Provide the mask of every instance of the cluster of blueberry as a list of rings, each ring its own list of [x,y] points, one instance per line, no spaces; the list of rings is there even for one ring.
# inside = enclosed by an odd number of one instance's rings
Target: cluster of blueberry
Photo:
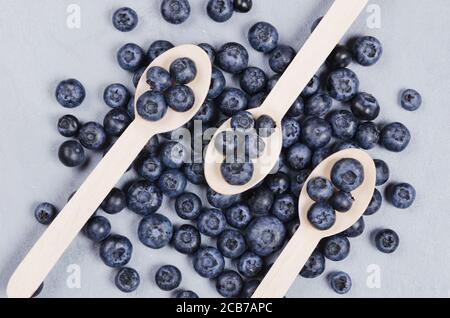
[[[365,66],[374,65],[382,55],[382,45],[375,37],[361,37],[349,48],[339,45],[328,58],[324,76],[315,76],[300,95],[282,122],[283,146],[277,172],[269,176],[258,186],[243,194],[230,196],[221,195],[206,186],[207,206],[195,193],[185,192],[188,181],[202,188],[206,185],[202,163],[185,163],[186,149],[181,143],[169,140],[170,134],[162,134],[151,139],[132,166],[139,178],[126,189],[113,189],[100,207],[106,214],[117,214],[126,208],[143,217],[138,228],[139,241],[151,248],[162,248],[170,244],[179,252],[193,257],[194,270],[202,277],[216,280],[217,292],[226,297],[250,297],[269,268],[268,258],[279,250],[298,227],[297,198],[312,169],[331,154],[342,149],[355,148],[371,149],[379,144],[391,151],[400,152],[408,146],[411,136],[409,130],[401,123],[388,124],[380,131],[374,121],[381,111],[375,96],[359,91],[358,75],[346,67],[353,61]],[[296,54],[294,48],[278,43],[279,36],[275,26],[261,21],[250,28],[247,37],[252,48],[269,56],[269,66],[276,74],[269,78],[262,69],[249,66],[249,53],[240,43],[226,43],[217,52],[209,43],[198,44],[209,56],[214,65],[208,98],[186,128],[193,128],[194,121],[200,121],[205,128],[218,127],[229,117],[233,117],[233,129],[245,131],[247,127],[266,128],[266,133],[259,133],[244,147],[246,156],[259,156],[262,145],[261,138],[269,136],[275,124],[270,118],[252,118],[246,110],[260,106]],[[104,89],[104,101],[111,108],[102,125],[92,122],[82,124],[72,115],[63,116],[58,123],[58,130],[65,137],[79,139],[66,141],[59,149],[61,162],[70,167],[81,165],[85,160],[84,149],[106,150],[125,129],[134,117],[134,96],[123,84],[113,84]],[[132,257],[133,247],[129,238],[112,233],[111,224],[105,216],[95,215],[86,224],[84,231],[91,240],[99,243],[100,256],[106,265],[117,269],[116,284],[121,291],[130,292],[139,287],[140,277],[136,270],[126,267]],[[165,92],[164,98],[159,97],[155,103],[138,102],[141,116],[162,114],[155,111],[163,101],[175,110],[182,111],[189,106],[177,104],[179,96],[190,95],[185,87],[168,95],[170,88],[183,86],[195,77],[195,64],[181,58],[169,71],[153,68],[145,75],[154,93]],[[350,239],[363,234],[365,223],[362,217],[357,223],[342,233],[322,241],[299,274],[307,279],[317,277],[325,271],[325,257],[335,262],[344,259],[350,251]],[[173,46],[169,41],[159,40],[151,44],[147,52],[137,45],[129,42],[120,49],[117,56],[119,67],[132,73],[135,87],[149,63]],[[338,168],[331,181],[340,191],[332,194],[328,201],[332,209],[343,212],[351,207],[352,199],[340,169],[358,170],[356,163],[347,162]],[[60,83],[56,90],[57,101],[66,108],[74,108],[82,103],[86,95],[83,85],[74,78]],[[408,208],[414,201],[416,193],[410,184],[400,183],[387,186],[387,198],[397,208]],[[163,291],[179,288],[182,273],[173,266],[163,266],[156,275],[155,282]],[[180,0],[164,0],[162,4],[163,17],[175,23],[183,19],[183,15],[189,2]],[[138,22],[136,11],[123,7],[114,14],[113,25],[121,31],[131,31]],[[391,253],[398,247],[399,237],[393,230],[380,230],[374,238],[379,251]],[[174,199],[175,210],[179,217],[191,223],[175,227],[167,217],[158,213],[164,196]],[[338,293],[349,292],[352,280],[346,273],[339,272],[329,275],[331,286]],[[307,185],[309,195],[319,201],[330,195],[328,180],[316,180]],[[52,205],[44,202],[35,209],[36,219],[43,224],[50,224],[59,211]],[[410,111],[418,109],[422,102],[421,95],[412,89],[401,93],[401,106]],[[377,187],[386,184],[391,174],[386,162],[376,159]],[[327,226],[328,214],[322,209],[311,209],[309,219],[318,227]],[[365,216],[372,215],[380,209],[382,200],[381,192],[376,189]],[[223,71],[238,77],[241,89],[227,86]],[[235,11],[251,7],[251,1],[233,1]],[[202,236],[217,238],[217,247],[202,245]],[[228,7],[232,1],[210,1],[212,8]],[[242,183],[242,179],[233,177],[233,168],[223,174],[231,182]],[[225,258],[235,260],[236,271],[225,269]],[[175,296],[186,298],[198,296],[190,291],[179,291]],[[349,109],[331,110],[335,102],[349,104]],[[220,149],[229,144],[219,138]]]

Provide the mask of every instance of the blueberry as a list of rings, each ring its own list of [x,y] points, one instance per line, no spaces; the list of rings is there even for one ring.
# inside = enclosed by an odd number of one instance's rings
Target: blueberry
[[[360,124],[355,135],[355,140],[362,149],[369,150],[375,147],[378,143],[380,139],[380,132],[376,125],[372,122],[365,122],[361,124]]]
[[[216,108],[213,101],[209,99],[206,99],[195,116],[191,119],[194,123],[197,121],[201,121],[203,125],[208,126],[212,123],[217,116]]]
[[[128,267],[124,267],[119,270],[116,275],[115,280],[115,284],[117,288],[121,291],[125,293],[130,293],[134,291],[139,287],[140,283],[140,277],[138,272],[134,269]]]
[[[106,105],[112,108],[125,108],[131,97],[129,90],[124,86],[124,85],[116,83],[117,84],[112,84],[106,87],[103,94],[103,98]]]
[[[176,293],[175,298],[182,299],[195,299],[200,297],[194,292],[189,290],[188,290],[181,290]]]
[[[288,237],[293,237],[295,233],[296,233],[300,226],[300,221],[297,219],[290,222],[286,225],[287,233],[288,233]]]
[[[160,92],[154,91],[147,91],[139,97],[137,101],[136,108],[139,115],[146,120],[153,121],[158,121],[163,118],[167,111],[168,105],[167,107],[166,101],[164,97]]]
[[[254,189],[247,201],[252,214],[258,216],[265,215],[269,214],[273,204],[274,199],[274,195],[272,191],[265,186],[261,186],[260,188]]]
[[[225,216],[228,223],[229,224],[233,227],[239,229],[245,229],[252,219],[252,216],[249,208],[246,204],[240,203],[239,203],[232,206],[225,211]]]
[[[330,229],[335,223],[336,219],[336,215],[335,211],[330,204],[323,202],[317,202],[312,205],[308,210],[307,217],[309,221],[316,229],[324,231]]]
[[[351,290],[352,286],[352,282],[350,277],[347,273],[343,272],[334,272],[336,273],[332,273],[329,277],[329,280],[331,288],[337,293],[340,294],[345,294],[349,292]]]
[[[58,85],[56,89],[55,94],[57,100],[59,104],[66,108],[74,108],[80,106],[84,100],[86,95],[85,89],[79,81],[75,79],[66,79],[68,80],[61,81]]]
[[[290,108],[286,115],[287,116],[292,118],[296,118],[304,114],[305,110],[305,105],[303,100],[302,97],[299,96]]]
[[[89,122],[83,125],[82,125],[79,131],[79,140],[82,145],[86,148],[92,150],[101,150],[105,148],[107,140],[107,136],[105,130],[102,125],[94,122]]]
[[[175,198],[182,194],[187,186],[187,182],[186,178],[182,172],[175,169],[164,171],[159,180],[159,187],[164,194],[170,198]]]
[[[238,194],[234,195],[224,195],[219,193],[208,187],[207,192],[207,199],[210,204],[214,207],[220,209],[226,209],[237,203],[241,201],[241,195]]]
[[[216,62],[219,67],[226,72],[233,74],[237,74],[242,72],[248,67],[249,57],[247,50],[243,46],[239,44],[234,42],[230,42],[223,45],[220,49],[218,53],[216,58]]]
[[[369,216],[374,214],[380,210],[382,203],[382,197],[380,192],[376,189],[375,190],[368,207],[367,208],[364,213],[365,216]]]
[[[49,203],[44,202],[44,203],[39,204],[35,209],[34,213],[36,220],[40,223],[44,225],[48,225],[53,221],[56,216],[58,212],[55,206]]]
[[[312,156],[311,163],[313,167],[316,167],[317,166],[323,161],[327,158],[334,153],[332,147],[324,147],[315,150]]]
[[[84,231],[87,237],[94,242],[100,242],[104,240],[110,235],[111,229],[111,225],[108,219],[102,216],[94,216],[88,221],[84,227]]]
[[[186,254],[190,255],[195,253],[199,249],[201,242],[201,236],[199,232],[195,227],[191,225],[185,224],[176,229],[172,241],[175,249],[182,254]]]
[[[269,78],[269,79],[267,83],[267,91],[269,92],[273,90],[273,89],[276,85],[281,77],[281,75],[280,74],[276,74]]]
[[[306,115],[311,116],[323,117],[327,115],[331,109],[332,105],[332,100],[330,96],[328,94],[324,93],[319,93],[310,97],[306,103],[305,107],[306,113]]]
[[[170,66],[170,74],[173,80],[178,84],[187,84],[193,81],[196,76],[197,72],[196,66],[194,62],[190,59],[185,57],[186,58],[179,58],[172,62]]]
[[[318,202],[326,201],[330,199],[333,195],[333,186],[330,181],[325,178],[321,177],[316,177],[312,179],[307,183],[307,192],[310,198],[315,201]]]
[[[248,97],[244,92],[239,89],[235,88],[225,88],[224,90],[218,98],[217,102],[219,108],[223,114],[230,117],[237,113],[238,111],[242,111],[246,109],[248,104]]]
[[[243,13],[246,13],[250,11],[253,5],[253,1],[251,0],[235,0],[233,1],[234,9],[237,12]]]
[[[292,61],[296,55],[296,51],[291,47],[286,45],[280,45],[272,51],[270,55],[269,61],[269,65],[272,70],[276,73],[280,74],[284,72]]]
[[[116,214],[122,211],[126,206],[126,195],[122,190],[117,188],[113,188],[102,202],[101,207],[103,211],[109,214]]]
[[[301,132],[302,131],[299,122],[291,118],[284,118],[281,123],[282,127],[283,139],[283,148],[289,148],[299,140]]]
[[[117,56],[117,60],[121,68],[125,70],[130,72],[134,72],[144,65],[145,61],[145,54],[141,47],[136,44],[132,43],[127,43],[118,50]]]
[[[175,210],[178,216],[183,219],[188,220],[196,220],[201,213],[202,203],[200,198],[196,194],[189,192],[185,192],[185,193],[176,198],[175,205]]]
[[[325,120],[321,118],[317,117],[311,117],[306,120],[303,124],[302,131],[302,139],[306,145],[312,149],[316,149],[324,147],[329,143],[332,137],[332,129],[329,123]]]
[[[210,18],[217,22],[221,23],[226,21],[229,20],[232,16],[234,12],[234,8],[233,1],[231,0],[209,0],[207,6],[207,13]]]
[[[230,122],[231,128],[232,128],[238,132],[243,133],[245,133],[251,131],[255,126],[255,119],[254,119],[252,114],[246,111],[241,111],[237,113],[231,118],[231,124]]]
[[[349,111],[345,110],[339,110],[331,113],[328,119],[332,129],[334,136],[339,139],[347,141],[352,139],[355,135],[358,127],[358,121],[356,117]]]
[[[184,166],[183,171],[188,181],[196,185],[202,185],[206,182],[204,174],[204,168],[202,163],[189,163]]]
[[[198,46],[203,49],[208,56],[209,56],[211,63],[214,63],[216,55],[216,49],[211,45],[207,43],[202,43],[198,44]]]
[[[301,95],[303,98],[307,98],[312,96],[316,94],[319,90],[321,84],[320,81],[319,77],[316,75],[314,75],[307,85],[303,90],[301,94]]]
[[[119,235],[111,235],[101,243],[100,247],[99,254],[104,263],[108,266],[114,268],[119,268],[124,266],[130,261],[132,254],[133,248],[132,244],[129,239],[123,236]]]
[[[164,170],[164,166],[161,160],[157,157],[151,155],[140,159],[136,161],[135,166],[136,171],[138,175],[147,180],[151,182],[156,182],[159,178]]]
[[[352,112],[358,119],[370,121],[376,119],[379,115],[380,111],[380,107],[378,102],[376,98],[372,95],[367,93],[361,92],[354,97],[351,102],[351,108]]]
[[[57,125],[58,131],[62,136],[67,137],[75,137],[78,133],[78,129],[79,131],[80,124],[78,120],[75,116],[71,115],[65,115],[59,119]]]
[[[380,186],[383,185],[389,180],[390,176],[390,171],[388,166],[386,162],[382,160],[378,159],[374,159],[374,161],[376,169],[376,186]]]
[[[409,144],[411,139],[411,135],[407,127],[400,123],[396,122],[397,123],[392,123],[387,125],[382,129],[381,134],[380,140],[382,145],[388,150],[394,152],[400,152],[406,149]]]
[[[58,156],[60,160],[65,166],[70,167],[74,167],[82,165],[85,161],[85,153],[83,148],[78,141],[70,140],[63,143],[60,147],[58,151]]]
[[[218,293],[222,296],[226,298],[237,298],[241,293],[244,283],[240,275],[234,271],[229,270],[224,272],[216,279],[216,289]]]
[[[221,173],[226,182],[232,185],[244,185],[248,183],[251,179],[253,175],[254,168],[252,162],[228,162],[226,158],[221,165]]]
[[[292,169],[297,170],[301,170],[306,168],[310,166],[311,162],[312,155],[312,151],[306,145],[299,143],[297,143],[290,147],[287,152],[287,155],[286,159],[287,163]]]
[[[264,268],[264,261],[261,257],[256,254],[252,252],[246,252],[239,258],[237,267],[240,274],[244,276],[246,278],[252,278],[256,277],[260,274],[261,274]]]
[[[333,150],[335,152],[337,152],[348,149],[359,149],[359,145],[354,141],[353,140],[351,141],[345,141],[339,142],[334,145]]]
[[[290,187],[291,192],[295,197],[299,197],[302,187],[303,189],[304,184],[309,176],[311,172],[310,170],[306,169],[296,172],[294,172],[291,176],[291,189]]]
[[[331,171],[331,179],[334,185],[340,190],[349,193],[357,188],[363,183],[364,179],[364,169],[361,163],[354,159],[350,158],[346,158],[338,161],[333,167]]]
[[[358,237],[359,236],[364,232],[365,226],[364,218],[362,216],[357,222],[342,233],[344,235],[347,237],[352,238]]]
[[[263,257],[267,256],[276,252],[282,247],[286,234],[286,230],[282,222],[277,219],[277,218],[269,216],[264,216],[254,219],[248,226],[246,233],[246,241],[251,251],[260,256]]]
[[[351,209],[353,205],[354,199],[350,193],[342,192],[343,191],[339,191],[334,193],[329,202],[330,205],[337,211],[342,213],[347,212]]]
[[[194,93],[191,88],[185,85],[178,85],[171,87],[167,90],[166,95],[166,102],[169,107],[178,112],[185,112],[189,110],[194,106],[195,98]]]
[[[225,229],[227,224],[226,219],[224,215],[221,210],[217,209],[204,209],[198,218],[197,223],[199,231],[206,236],[215,237],[219,236]]]
[[[406,89],[408,90],[403,91],[400,98],[401,102],[401,106],[406,110],[411,111],[415,111],[421,107],[422,103],[422,98],[420,94],[420,93],[415,90],[411,89]]]
[[[166,265],[161,267],[160,267],[156,273],[155,277],[155,281],[158,287],[162,290],[166,291],[170,291],[178,288],[181,283],[182,277],[180,270],[176,267],[171,265]]]
[[[272,214],[284,223],[290,222],[296,217],[297,213],[296,205],[296,201],[292,195],[288,194],[282,194],[276,196],[272,208]]]
[[[347,102],[354,98],[358,92],[360,83],[358,78],[356,74],[352,71],[346,68],[342,68],[332,71],[329,75],[327,81],[327,90],[330,96],[334,99],[341,102]]]
[[[141,67],[136,71],[133,73],[132,79],[133,85],[136,89],[144,73],[147,68],[146,66],[142,66],[144,67]]]
[[[219,236],[217,242],[217,249],[221,252],[223,256],[231,259],[235,259],[240,257],[247,249],[245,239],[243,235],[239,231],[233,230],[224,230]]]
[[[364,36],[357,39],[354,44],[352,50],[353,55],[355,59],[360,65],[365,66],[371,66],[377,63],[381,57],[383,50],[382,46],[379,40],[374,37],[370,36]]]
[[[181,143],[174,141],[170,141],[165,143],[161,151],[161,159],[165,167],[177,169],[181,167],[186,159],[186,151],[185,147]]]
[[[315,278],[319,276],[324,272],[325,268],[325,258],[321,252],[317,250],[312,253],[312,254],[300,272],[300,275],[304,278],[311,278],[309,279]]]
[[[147,59],[151,62],[159,56],[169,50],[173,48],[174,48],[174,46],[171,42],[163,40],[158,40],[154,42],[153,42],[148,49],[147,54]]]
[[[375,238],[375,243],[378,250],[384,253],[388,254],[392,253],[398,248],[400,240],[398,235],[395,231],[388,229],[383,229],[385,230],[380,230],[376,233]]]
[[[260,107],[264,102],[267,96],[267,93],[265,92],[261,92],[248,98],[248,104],[247,109],[252,109]]]
[[[113,24],[116,29],[122,32],[129,32],[131,31],[137,26],[138,22],[138,17],[136,13],[133,9],[126,7],[122,7],[114,12],[112,19]]]
[[[345,68],[351,64],[352,60],[352,54],[345,46],[339,45],[338,45],[332,52],[328,58],[327,61],[329,65],[333,68]]]
[[[254,67],[247,67],[242,73],[240,81],[240,85],[243,90],[248,94],[253,95],[265,91],[267,84],[267,77],[265,73],[260,68]]]
[[[336,235],[325,239],[323,243],[323,252],[324,256],[330,260],[335,261],[341,261],[345,259],[349,255],[350,249],[350,243],[347,237]]]
[[[212,75],[211,82],[207,97],[213,99],[217,98],[224,90],[226,85],[226,80],[223,74],[218,68],[214,67],[212,69]]]
[[[387,196],[391,204],[395,207],[401,209],[406,209],[410,207],[414,203],[416,196],[416,191],[413,186],[407,183],[400,183],[398,184],[394,184],[389,186],[387,190]]]
[[[162,68],[157,66],[156,66],[149,68],[146,74],[146,81],[150,87],[151,90],[158,91],[162,92],[163,91],[167,90],[172,84],[171,78],[169,72]]]
[[[266,22],[258,22],[251,27],[248,33],[248,39],[251,46],[256,50],[263,53],[269,53],[275,49],[278,45],[279,34],[276,28],[272,25]]]
[[[166,246],[170,241],[173,235],[173,226],[170,220],[166,217],[160,214],[152,214],[154,215],[147,216],[140,221],[138,229],[138,235],[139,239],[144,245],[153,249],[160,249]]]
[[[191,8],[188,0],[163,0],[161,4],[161,13],[163,18],[168,22],[172,24],[180,24],[186,21],[190,17]]]
[[[103,125],[105,130],[108,135],[115,137],[119,137],[126,129],[132,121],[132,120],[126,111],[122,109],[113,109],[107,113],[104,119]]]
[[[270,175],[265,179],[265,183],[270,190],[275,194],[283,194],[287,192],[290,188],[290,180],[288,175],[282,172],[278,172],[278,173]]]
[[[149,215],[156,212],[160,207],[162,203],[162,195],[161,190],[156,187],[153,183],[146,181],[137,181],[128,189],[127,196],[127,205],[129,209],[138,214],[144,216]]]
[[[202,247],[195,254],[193,262],[195,271],[202,277],[211,279],[219,276],[223,272],[225,264],[225,260],[221,254],[216,248],[210,247]]]

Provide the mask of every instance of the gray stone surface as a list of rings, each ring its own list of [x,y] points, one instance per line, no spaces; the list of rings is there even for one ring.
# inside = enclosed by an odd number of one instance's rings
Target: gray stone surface
[[[122,82],[132,87],[129,75],[118,68],[115,61],[115,52],[125,41],[136,42],[146,47],[154,40],[167,39],[176,44],[210,42],[217,46],[226,41],[238,41],[247,45],[246,32],[251,25],[260,20],[267,20],[279,28],[282,43],[292,44],[297,50],[307,38],[311,23],[325,12],[332,0],[257,0],[250,15],[237,14],[226,24],[213,23],[205,14],[205,0],[192,0],[192,17],[182,26],[172,26],[163,21],[159,13],[159,1],[101,1],[73,0],[10,1],[1,0],[0,21],[0,89],[1,95],[0,156],[1,176],[0,193],[2,200],[0,207],[0,296],[4,298],[7,280],[17,264],[44,230],[33,218],[34,205],[47,199],[62,208],[70,193],[76,190],[100,156],[93,156],[88,169],[65,169],[57,160],[57,147],[63,140],[55,130],[56,120],[65,113],[74,113],[82,120],[101,120],[107,110],[101,99],[103,88],[109,83]],[[370,153],[387,161],[392,169],[392,181],[408,181],[416,187],[418,196],[414,206],[406,211],[397,210],[385,203],[379,214],[366,218],[367,229],[363,236],[352,240],[352,250],[349,258],[339,264],[329,262],[325,274],[314,280],[298,279],[289,292],[288,297],[335,297],[326,282],[325,275],[334,270],[345,270],[353,277],[354,287],[348,297],[446,297],[450,295],[449,211],[450,108],[449,104],[450,72],[450,35],[447,25],[450,9],[448,0],[381,0],[372,2],[381,6],[381,29],[368,29],[366,23],[367,13],[363,14],[348,35],[369,34],[380,37],[385,49],[384,56],[378,65],[372,68],[352,67],[360,77],[363,90],[373,93],[381,102],[382,112],[379,122],[402,121],[412,130],[413,142],[403,154],[393,154],[378,148]],[[125,297],[113,285],[114,270],[104,267],[97,255],[97,249],[83,235],[79,235],[46,280],[45,297]],[[110,218],[115,232],[130,236],[136,250],[130,265],[140,272],[143,285],[129,297],[170,297],[169,293],[160,291],[152,280],[158,266],[172,263],[183,270],[182,288],[193,289],[202,297],[217,297],[213,283],[200,278],[192,269],[191,260],[169,248],[158,251],[148,249],[138,242],[136,231],[139,218],[127,211]],[[84,83],[88,94],[83,106],[71,111],[62,108],[54,100],[54,89],[58,81],[69,77],[77,78]],[[401,237],[401,246],[394,255],[384,255],[378,252],[370,241],[370,234],[376,229],[384,227],[396,229]],[[114,9],[127,4],[135,8],[141,18],[136,31],[126,34],[114,30],[109,19]],[[397,103],[399,90],[410,87],[418,89],[424,95],[424,105],[418,112],[410,113],[401,109]],[[66,27],[67,7],[71,3],[80,4],[82,28],[73,30]],[[73,268],[72,263],[81,268],[81,288],[68,288],[67,281]],[[381,288],[368,288],[367,282],[372,263],[380,270]],[[171,216],[177,225],[181,223],[172,210],[172,203],[166,200],[162,212]],[[250,49],[252,64],[267,67],[267,61]]]

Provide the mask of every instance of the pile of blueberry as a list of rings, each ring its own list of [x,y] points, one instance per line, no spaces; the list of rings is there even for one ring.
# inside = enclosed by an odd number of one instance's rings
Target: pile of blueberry
[[[176,251],[192,258],[193,267],[200,276],[215,280],[218,293],[226,297],[250,297],[270,267],[270,261],[299,227],[297,202],[300,192],[312,169],[328,156],[340,150],[351,148],[372,149],[379,144],[389,151],[400,152],[408,146],[411,136],[405,125],[397,122],[382,126],[374,121],[382,110],[375,97],[361,91],[358,76],[347,67],[354,61],[364,66],[376,65],[383,51],[380,40],[364,35],[350,45],[336,47],[319,74],[313,77],[282,122],[283,148],[276,171],[255,187],[243,194],[228,196],[217,193],[206,185],[202,163],[188,161],[186,148],[180,142],[171,140],[170,134],[162,134],[151,139],[129,171],[137,176],[131,185],[123,189],[114,188],[99,208],[108,215],[120,213],[126,208],[142,217],[137,230],[140,242],[151,249],[158,249],[171,245]],[[228,118],[233,117],[234,138],[240,137],[238,130],[266,128],[266,134],[253,134],[252,147],[245,147],[244,156],[259,156],[262,138],[269,136],[274,125],[270,118],[252,118],[246,110],[260,106],[296,54],[292,47],[279,43],[279,35],[274,25],[260,21],[249,29],[248,38],[251,47],[268,56],[269,67],[275,74],[269,77],[261,68],[249,66],[249,53],[243,45],[233,42],[224,44],[217,51],[207,43],[198,44],[209,55],[214,65],[208,97],[197,114],[185,127],[193,130],[195,121],[202,123],[204,129],[218,127]],[[93,122],[81,123],[72,115],[63,116],[58,123],[58,131],[68,139],[59,149],[60,160],[65,166],[76,167],[86,161],[86,150],[106,152],[135,116],[133,92],[121,84],[112,84],[105,89],[104,102],[112,109],[106,114],[103,125]],[[195,64],[181,58],[169,71],[157,68],[151,69],[146,76],[152,90],[138,101],[138,112],[152,121],[161,116],[165,103],[177,111],[187,110],[192,102],[179,104],[179,96],[191,96],[185,84],[195,77]],[[100,257],[106,265],[117,270],[115,283],[121,291],[130,292],[139,287],[140,277],[136,270],[127,267],[133,253],[133,245],[127,237],[113,233],[108,219],[100,211],[86,223],[84,233],[94,242],[98,243]],[[349,238],[361,236],[366,222],[362,219],[341,234],[322,240],[299,274],[305,278],[314,278],[325,272],[325,258],[337,262],[347,257],[351,248]],[[323,200],[335,210],[345,212],[352,204],[347,175],[340,173],[350,166],[358,172],[357,163],[347,161],[337,166],[331,181],[341,192],[332,193],[329,180],[317,179],[307,185],[308,193],[322,204]],[[117,53],[118,66],[130,73],[135,87],[150,62],[173,46],[169,41],[159,40],[151,44],[146,53],[138,44],[127,43]],[[83,85],[74,78],[60,82],[56,90],[56,99],[63,107],[74,108],[81,105],[86,95]],[[395,207],[405,209],[414,203],[416,192],[408,182],[386,186],[386,198]],[[171,23],[181,23],[189,17],[190,9],[188,0],[162,0],[162,16]],[[181,285],[181,272],[171,265],[160,268],[154,281],[162,290],[175,290]],[[229,10],[248,11],[252,1],[210,0],[208,4],[210,15],[225,16]],[[117,29],[128,32],[134,29],[138,21],[136,11],[123,7],[114,14],[113,23]],[[380,252],[393,253],[399,245],[399,236],[391,229],[376,232],[375,243]],[[348,274],[339,271],[329,275],[330,286],[338,293],[347,293],[353,285]],[[59,211],[52,205],[44,202],[35,209],[36,219],[43,224],[50,224]],[[401,106],[410,111],[418,109],[423,101],[420,94],[412,89],[401,93]],[[310,220],[318,227],[329,227],[328,209],[319,206],[309,211]],[[160,210],[164,196],[168,198],[184,224],[175,226]],[[384,161],[376,159],[377,187],[386,184],[390,177],[390,170]],[[369,216],[379,211],[382,201],[381,192],[377,189],[364,216]],[[234,167],[223,165],[223,175],[232,183],[242,183],[242,179],[235,176]],[[207,202],[203,202],[197,194],[185,191],[188,182],[206,192]],[[240,88],[228,86],[223,71],[239,78]],[[178,290],[175,297],[185,298],[198,297],[192,290]],[[201,242],[204,237],[216,238],[216,246],[208,246]],[[228,263],[224,259],[232,259],[235,270],[226,269]],[[220,149],[230,144],[219,139]],[[353,182],[364,177],[355,173]],[[193,144],[200,135],[193,134]],[[203,151],[208,142],[202,139]]]

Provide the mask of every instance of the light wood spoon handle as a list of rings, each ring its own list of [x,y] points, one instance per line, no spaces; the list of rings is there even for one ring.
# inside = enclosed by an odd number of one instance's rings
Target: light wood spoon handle
[[[270,269],[253,295],[252,298],[283,298],[287,293],[289,289],[297,277],[319,242],[321,237],[317,234],[317,230],[312,230],[308,228],[300,226]]]
[[[30,298],[67,248],[108,194],[128,168],[130,164],[134,160],[150,138],[148,127],[145,122],[135,120],[115,143],[102,160],[96,167],[44,233],[20,264],[12,276],[7,287],[7,295],[11,298]]]

